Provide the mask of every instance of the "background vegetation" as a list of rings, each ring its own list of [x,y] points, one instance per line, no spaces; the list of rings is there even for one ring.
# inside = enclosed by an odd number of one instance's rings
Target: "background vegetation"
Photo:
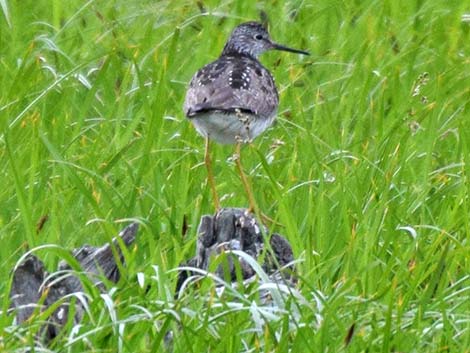
[[[127,258],[127,274],[105,297],[90,294],[89,310],[80,326],[69,325],[49,349],[57,351],[152,352],[167,350],[162,337],[172,329],[174,352],[306,352],[465,352],[470,348],[470,255],[469,188],[470,164],[470,27],[468,2],[459,0],[281,1],[98,1],[0,1],[0,161],[2,186],[0,190],[0,351],[14,352],[41,345],[33,340],[43,318],[35,315],[27,325],[17,326],[7,312],[10,271],[24,252],[49,243],[71,248],[87,243],[98,245],[107,241],[132,219],[141,223],[138,242]],[[196,70],[218,56],[232,28],[243,21],[257,19],[261,10],[267,14],[272,35],[277,41],[313,52],[309,58],[278,52],[265,54],[261,60],[275,75],[281,98],[278,124],[257,139],[253,148],[243,148],[244,165],[252,180],[257,201],[264,212],[284,226],[271,228],[285,235],[293,246],[301,278],[298,296],[273,306],[261,304],[246,292],[240,300],[234,295],[214,296],[214,283],[206,279],[200,289],[173,300],[176,266],[193,255],[199,217],[214,212],[203,163],[203,141],[184,118],[181,108],[187,83]],[[216,181],[225,206],[246,207],[247,201],[231,160],[232,146],[214,146]],[[58,251],[36,250],[51,270],[59,260]]]

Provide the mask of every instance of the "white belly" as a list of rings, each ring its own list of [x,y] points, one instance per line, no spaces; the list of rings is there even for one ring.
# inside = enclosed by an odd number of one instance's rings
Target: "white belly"
[[[239,113],[235,114],[227,114],[216,112],[218,113],[205,113],[189,119],[193,124],[198,132],[203,136],[222,144],[234,144],[238,142],[250,142],[269,127],[271,126],[275,118],[275,114],[268,118],[255,116],[250,114]]]

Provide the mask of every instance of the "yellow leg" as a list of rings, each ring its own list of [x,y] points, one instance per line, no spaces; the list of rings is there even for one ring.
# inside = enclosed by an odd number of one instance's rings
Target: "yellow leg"
[[[238,142],[236,146],[236,156],[235,160],[237,169],[240,175],[241,180],[249,201],[249,206],[248,211],[254,214],[257,218],[261,220],[265,223],[268,223],[280,225],[280,224],[264,214],[259,210],[254,198],[252,190],[247,178],[243,170],[241,162],[241,142]]]
[[[237,142],[236,147],[236,156],[235,160],[237,169],[239,173],[242,183],[248,198],[249,203],[249,207],[248,211],[255,213],[259,211],[258,210],[250,185],[246,176],[243,170],[241,162],[241,142]]]
[[[206,137],[205,142],[205,152],[204,159],[207,170],[208,176],[208,183],[211,189],[214,204],[216,211],[220,211],[220,204],[218,196],[216,191],[215,182],[212,170],[212,164],[210,154],[210,142],[208,137]]]

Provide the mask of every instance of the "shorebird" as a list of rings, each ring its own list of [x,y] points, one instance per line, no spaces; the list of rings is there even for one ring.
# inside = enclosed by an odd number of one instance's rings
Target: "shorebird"
[[[196,72],[191,81],[188,88],[183,108],[186,116],[205,139],[205,163],[208,173],[208,182],[212,192],[215,208],[220,210],[220,203],[216,190],[210,155],[210,139],[222,144],[236,144],[235,161],[241,180],[249,201],[249,211],[256,211],[256,205],[251,188],[241,166],[240,151],[242,143],[250,143],[255,138],[272,125],[275,119],[279,102],[278,92],[272,75],[258,60],[259,55],[269,50],[281,50],[306,55],[310,54],[305,51],[291,48],[272,41],[267,30],[260,22],[247,22],[241,24],[234,29],[225,45],[221,54],[217,60],[208,64]]]

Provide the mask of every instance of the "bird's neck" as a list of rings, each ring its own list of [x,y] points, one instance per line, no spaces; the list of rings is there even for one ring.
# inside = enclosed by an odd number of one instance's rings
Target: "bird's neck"
[[[234,45],[233,43],[229,42],[225,45],[225,46],[222,52],[221,56],[242,57],[247,57],[257,61],[258,59],[258,55],[257,55],[250,50],[251,48],[247,46],[241,45]]]

